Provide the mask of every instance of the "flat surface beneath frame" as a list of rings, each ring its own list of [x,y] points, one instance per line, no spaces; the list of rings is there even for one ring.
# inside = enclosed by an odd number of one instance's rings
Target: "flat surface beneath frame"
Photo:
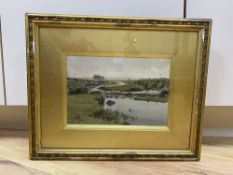
[[[233,153],[233,138],[204,138],[204,143],[202,149],[201,162],[179,162],[139,161],[74,161],[33,161],[29,160],[27,131],[15,130],[0,130],[0,174],[14,174],[14,173],[26,175],[34,174],[41,175],[49,175],[53,174],[60,175],[69,175],[74,174],[81,175],[85,174],[100,175],[115,175],[117,174],[126,175],[130,174],[139,175],[145,174],[150,175],[157,173],[161,175],[177,174],[191,174],[196,175],[200,174],[223,175],[232,175]]]

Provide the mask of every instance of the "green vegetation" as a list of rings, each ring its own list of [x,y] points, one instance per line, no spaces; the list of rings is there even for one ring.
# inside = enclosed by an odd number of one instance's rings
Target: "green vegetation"
[[[153,101],[154,102],[164,102],[162,103],[167,102],[168,98],[167,97],[155,96],[137,96],[133,98],[135,99],[133,100],[137,100],[151,102]]]
[[[135,84],[140,85],[145,89],[143,90],[155,90],[168,89],[169,85],[169,79],[165,78],[160,78],[156,79],[142,79],[133,81],[133,80],[131,81]]]
[[[101,109],[103,110],[96,111],[94,114],[94,118],[97,119],[101,119],[106,122],[106,121],[111,123],[114,124],[121,124],[128,125],[130,120],[131,121],[132,121],[136,119],[136,117],[131,116],[121,113],[117,111],[112,111],[108,109],[107,110]]]
[[[91,80],[75,79],[68,79],[68,82],[67,87],[69,91],[74,91],[74,93],[86,93],[87,91],[87,87],[99,86],[102,85],[101,90],[114,91],[119,91],[132,92],[136,91],[155,90],[165,90],[168,92],[169,83],[169,79],[165,78],[161,78],[157,79],[148,79],[134,80],[130,80],[120,81],[124,83],[124,85],[117,85],[117,81],[110,80],[100,81]],[[116,85],[114,86],[107,86],[109,85]]]
[[[68,78],[67,83],[68,94],[72,94],[87,93],[88,91],[88,89],[86,87],[84,82],[86,81],[84,80],[77,80],[69,79]]]
[[[109,100],[106,102],[107,105],[111,107],[111,106],[115,104],[115,101]]]
[[[121,91],[132,92],[137,91],[154,90],[159,90],[163,89],[168,91],[169,84],[169,80],[165,78],[162,78],[158,79],[151,79],[133,80],[127,80],[123,82],[125,83],[124,85],[112,86],[104,86],[99,89],[110,91]]]
[[[164,78],[154,79],[128,80],[116,81],[118,80],[107,80],[101,81],[82,79],[76,79],[68,78],[67,82],[68,112],[68,123],[85,124],[123,124],[127,125],[132,121],[136,119],[136,117],[126,115],[118,111],[112,111],[111,108],[116,102],[112,100],[108,100],[106,103],[110,109],[106,110],[104,108],[104,103],[105,101],[104,96],[112,96],[115,98],[119,98],[130,97],[131,99],[143,101],[154,102],[167,102],[169,93],[168,86],[169,88],[169,79]],[[156,91],[150,95],[147,91],[149,91]],[[92,91],[93,88],[97,88],[95,89]]]
[[[144,90],[142,86],[138,85],[130,84],[127,84],[118,86],[106,87],[102,87],[99,89],[110,91],[123,91],[121,92],[125,91],[130,92],[136,91],[140,91]]]
[[[118,111],[104,110],[102,105],[99,102],[101,98],[102,98],[100,94],[80,94],[76,95],[68,95],[68,123],[85,124],[129,124],[129,120],[130,121],[135,119],[135,117],[129,116],[119,112]]]
[[[101,98],[101,95],[99,94],[79,94],[77,95],[68,95],[68,123],[98,123],[96,124],[104,122],[100,119],[96,119],[92,117],[92,114],[99,110],[102,110],[102,107],[97,100]]]

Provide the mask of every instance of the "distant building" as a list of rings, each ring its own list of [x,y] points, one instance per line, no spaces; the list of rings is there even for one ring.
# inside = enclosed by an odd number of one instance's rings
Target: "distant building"
[[[104,81],[104,76],[98,75],[94,75],[93,78],[94,80],[99,81]]]

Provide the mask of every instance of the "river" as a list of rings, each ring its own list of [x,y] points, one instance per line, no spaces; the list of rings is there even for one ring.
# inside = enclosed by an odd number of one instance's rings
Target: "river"
[[[133,98],[121,98],[109,97],[105,97],[104,109],[109,109],[113,111],[116,111],[121,112],[127,115],[136,117],[136,119],[128,122],[132,125],[159,125],[159,126],[163,125],[167,125],[167,121],[168,103],[154,102],[150,102],[138,100],[134,100]],[[111,100],[115,102],[111,107],[106,104],[107,100]]]

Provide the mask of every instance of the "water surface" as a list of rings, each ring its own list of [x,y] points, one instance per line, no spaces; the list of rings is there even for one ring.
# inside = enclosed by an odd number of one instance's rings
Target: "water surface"
[[[138,100],[134,100],[133,98],[123,98],[107,97],[106,99],[105,97],[104,109],[109,109],[113,111],[116,111],[121,112],[127,115],[137,117],[135,120],[129,122],[130,124],[135,125],[167,125],[167,121],[168,103],[156,102],[150,102]],[[115,102],[111,107],[106,104],[107,100],[111,100]]]

